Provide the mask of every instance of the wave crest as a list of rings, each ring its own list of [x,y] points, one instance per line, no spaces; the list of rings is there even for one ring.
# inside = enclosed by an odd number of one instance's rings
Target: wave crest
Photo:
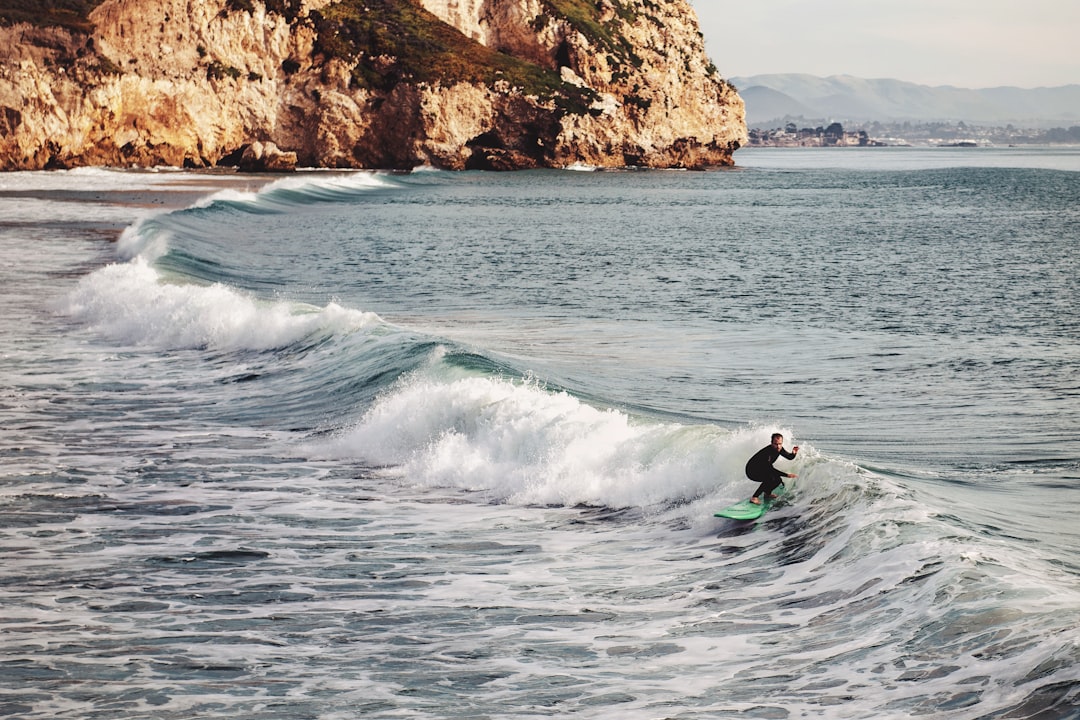
[[[261,301],[221,284],[206,286],[190,284],[180,285],[163,282],[158,272],[140,257],[128,263],[108,265],[83,278],[61,307],[61,311],[115,341],[169,349],[206,348],[220,350],[266,350],[284,347],[316,334],[348,333],[383,321],[376,314],[344,308],[332,302],[321,308],[299,303]]]
[[[549,392],[534,382],[487,377],[458,378],[448,382],[423,375],[411,375],[378,400],[357,424],[321,450],[334,457],[355,457],[376,465],[394,467],[411,480],[430,485],[486,491],[494,501],[525,504],[642,507],[691,501],[738,483],[739,492],[750,488],[742,473],[743,462],[762,443],[760,430],[727,431],[714,425],[685,425],[635,417],[621,410],[595,408],[564,392]]]

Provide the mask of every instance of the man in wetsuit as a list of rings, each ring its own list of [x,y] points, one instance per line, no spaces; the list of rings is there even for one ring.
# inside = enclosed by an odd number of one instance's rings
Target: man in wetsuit
[[[796,457],[799,447],[795,445],[790,453],[783,449],[783,434],[773,433],[770,445],[759,450],[747,463],[745,470],[747,477],[761,484],[750,500],[754,504],[761,504],[760,496],[766,494],[770,500],[778,497],[772,493],[782,483],[784,478],[796,478],[794,474],[784,473],[774,468],[773,464],[781,455],[790,461]]]

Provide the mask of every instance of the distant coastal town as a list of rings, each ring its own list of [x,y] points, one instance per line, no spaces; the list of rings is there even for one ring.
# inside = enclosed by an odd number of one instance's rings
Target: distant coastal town
[[[1008,125],[1001,127],[983,127],[962,122],[951,123],[873,122],[846,128],[839,122],[813,127],[804,126],[796,121],[789,121],[784,126],[770,129],[749,128],[749,146],[795,147],[846,147],[931,146],[964,147],[1032,145],[1080,145],[1080,127],[1040,129],[1023,129]]]

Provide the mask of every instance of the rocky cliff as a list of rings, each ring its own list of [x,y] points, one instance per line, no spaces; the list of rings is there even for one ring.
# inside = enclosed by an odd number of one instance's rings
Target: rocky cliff
[[[729,164],[746,137],[743,101],[708,61],[692,8],[686,0],[93,0],[40,3],[37,12],[19,14],[15,0],[0,0],[0,170],[90,165],[203,167],[251,162],[272,167],[409,168],[424,164],[448,169],[557,167],[580,163],[598,166],[703,167]]]

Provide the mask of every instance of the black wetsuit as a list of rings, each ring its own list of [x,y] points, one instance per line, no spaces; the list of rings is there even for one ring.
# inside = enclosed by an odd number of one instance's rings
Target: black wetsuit
[[[746,464],[745,472],[748,478],[761,484],[752,497],[758,497],[763,494],[771,494],[783,481],[786,474],[774,468],[773,464],[781,455],[790,461],[797,456],[781,448],[776,450],[771,444],[759,450]]]

